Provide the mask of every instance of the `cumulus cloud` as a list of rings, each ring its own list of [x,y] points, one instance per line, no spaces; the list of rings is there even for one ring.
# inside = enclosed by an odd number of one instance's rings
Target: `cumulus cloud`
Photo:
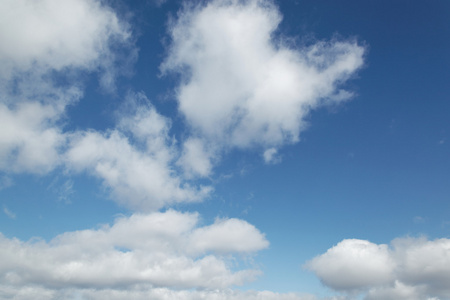
[[[390,282],[392,278],[393,264],[388,249],[388,245],[378,245],[362,240],[350,239],[352,240],[345,240],[330,249],[324,254],[317,257],[310,261],[308,265],[325,284],[337,290],[348,290],[362,288],[373,285],[381,285]]]
[[[97,229],[84,230],[64,233],[47,242],[35,241],[25,242],[0,236],[0,256],[3,262],[0,266],[0,276],[3,288],[7,286],[32,288],[36,287],[53,290],[64,288],[119,289],[141,285],[148,287],[185,288],[224,288],[235,285],[241,285],[259,274],[259,270],[251,269],[231,270],[231,261],[220,254],[252,253],[268,247],[268,243],[263,234],[245,221],[232,219],[222,220],[206,227],[198,227],[199,215],[195,213],[182,213],[170,210],[164,213],[140,214],[118,218],[112,226],[105,225]],[[237,236],[227,240],[233,244],[225,244],[207,232],[223,232],[231,234],[232,229]]]
[[[238,1],[221,1],[217,0],[198,5],[187,5],[178,15],[178,19],[170,25],[169,31],[172,39],[167,58],[161,66],[162,73],[175,72],[181,74],[181,82],[176,93],[180,111],[194,131],[211,143],[229,147],[246,148],[256,146],[268,149],[288,143],[298,142],[301,131],[305,128],[305,118],[311,110],[322,105],[340,102],[351,97],[351,93],[338,87],[363,65],[364,48],[353,41],[341,41],[319,42],[307,47],[293,47],[284,42],[282,37],[277,38],[275,32],[282,18],[275,5],[270,1],[260,0]],[[272,156],[268,152],[265,156],[269,161]]]
[[[212,225],[200,228],[193,233],[190,247],[193,251],[202,253],[206,251],[213,251],[219,253],[225,253],[237,251],[242,252],[252,252],[269,246],[268,241],[264,239],[258,234],[260,232],[254,226],[242,220],[236,219],[227,219],[223,220],[219,219]]]
[[[366,293],[366,299],[435,299],[432,297],[447,299],[450,295],[450,289],[448,285],[450,278],[450,240],[445,238],[430,241],[423,237],[419,238],[401,238],[393,240],[390,246],[383,244],[379,245],[363,240],[345,240],[330,249],[307,263],[306,267],[314,272],[324,284],[336,290],[350,292],[358,291]]]
[[[109,49],[110,43],[124,43],[130,36],[128,25],[120,21],[114,11],[97,0],[70,0],[66,1],[48,0],[35,1],[25,0],[7,0],[0,3],[0,39],[2,43],[0,47],[0,63],[2,67],[0,74],[2,78],[8,79],[23,72],[35,72],[44,73],[50,71],[60,71],[67,68],[74,68],[88,70],[92,70],[101,66],[105,68],[110,61],[112,54]]]
[[[77,132],[71,137],[71,141],[66,154],[66,165],[72,170],[77,172],[86,171],[101,179],[105,186],[111,190],[113,198],[121,204],[133,209],[139,209],[148,211],[158,209],[165,206],[183,202],[193,202],[202,200],[211,192],[212,188],[208,186],[192,186],[178,175],[172,167],[179,156],[173,140],[169,135],[170,121],[157,113],[153,106],[147,100],[146,105],[132,106],[133,113],[127,114],[118,121],[118,127],[103,133],[95,131]],[[145,95],[137,94],[129,97],[145,100]]]
[[[61,112],[52,105],[45,105],[38,102],[26,102],[18,104],[11,108],[4,104],[0,103],[0,126],[2,129],[0,132],[0,170],[19,172],[46,173],[54,168],[59,162],[59,148],[65,143],[65,138],[60,129],[54,124],[60,116]]]

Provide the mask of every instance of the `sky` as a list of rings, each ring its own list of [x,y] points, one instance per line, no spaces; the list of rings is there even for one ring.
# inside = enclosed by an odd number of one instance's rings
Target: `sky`
[[[379,299],[438,300],[450,299],[450,22],[450,2],[443,0],[426,1],[410,0],[319,0],[214,0],[206,1],[166,0],[0,0],[0,299],[109,299],[322,300]]]

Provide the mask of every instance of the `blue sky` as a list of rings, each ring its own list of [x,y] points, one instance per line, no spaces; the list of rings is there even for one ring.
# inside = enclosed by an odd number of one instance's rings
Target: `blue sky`
[[[194,1],[2,0],[0,8],[0,299],[317,299],[450,299],[450,208],[450,120],[450,58],[450,3],[446,1],[300,1],[238,0]]]

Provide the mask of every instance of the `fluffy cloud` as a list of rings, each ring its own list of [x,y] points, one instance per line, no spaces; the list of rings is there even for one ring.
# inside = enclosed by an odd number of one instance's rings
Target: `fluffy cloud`
[[[51,70],[60,71],[66,68],[78,68],[86,70],[91,70],[110,62],[111,54],[108,46],[114,42],[124,43],[130,36],[127,24],[121,22],[114,12],[100,1],[94,0],[70,0],[66,1],[48,0],[33,1],[29,0],[7,0],[0,3],[0,38],[2,42],[0,46],[0,63],[2,67],[0,74],[2,78],[8,78],[21,72],[34,71],[45,72]]]
[[[114,12],[97,0],[72,0],[66,1],[44,0],[37,1],[23,0],[7,0],[0,3],[0,84],[0,125],[2,129],[0,136],[0,170],[11,172],[47,173],[60,163],[60,152],[66,138],[61,128],[61,122],[67,105],[72,104],[79,100],[82,94],[78,72],[101,71],[102,76],[101,80],[105,86],[112,84],[116,57],[110,49],[119,45],[129,47],[130,34],[127,24],[120,21]]]
[[[102,180],[105,186],[111,190],[113,198],[121,204],[131,208],[149,211],[180,202],[193,202],[203,200],[210,192],[212,187],[204,186],[192,186],[180,178],[172,167],[178,157],[178,152],[169,135],[170,121],[159,114],[142,94],[131,95],[131,108],[119,121],[116,129],[102,133],[94,131],[78,132],[73,135],[66,156],[66,165],[71,169],[78,172],[87,171]],[[136,98],[141,102],[140,106],[133,104]]]
[[[55,122],[59,117],[61,112],[51,105],[44,105],[38,102],[26,102],[17,104],[14,108],[10,108],[4,104],[0,103],[0,137],[0,170],[19,172],[26,171],[36,173],[46,173],[55,167],[59,162],[59,153],[58,149],[64,144],[65,139],[60,129],[55,126]]]
[[[195,138],[189,138],[184,142],[183,147],[183,151],[182,155],[178,161],[177,164],[183,168],[184,173],[187,178],[206,177],[210,175],[212,171],[213,166],[212,161],[215,155],[215,151],[211,149],[207,149],[204,143],[201,139]]]
[[[338,290],[350,290],[375,285],[381,285],[390,282],[392,278],[393,262],[390,257],[387,245],[377,245],[366,241],[353,239],[351,240],[344,240],[329,250],[324,254],[317,257],[309,262],[309,266],[326,285]]]
[[[435,299],[431,297],[446,298],[450,297],[450,289],[448,285],[450,278],[450,240],[445,238],[431,241],[424,238],[400,238],[392,241],[391,246],[385,245],[378,245],[362,240],[344,240],[323,254],[308,262],[306,266],[318,276],[325,285],[337,290],[351,292],[357,290],[367,292],[366,299]]]
[[[52,289],[69,288],[87,288],[100,289],[132,287],[138,285],[149,287],[186,288],[225,288],[229,286],[242,284],[258,275],[259,271],[251,269],[231,271],[231,261],[220,254],[252,253],[267,247],[268,243],[263,234],[245,221],[232,219],[222,220],[206,227],[198,227],[199,214],[168,211],[164,213],[154,213],[146,215],[138,214],[117,219],[112,226],[106,225],[98,229],[85,230],[61,234],[49,242],[39,241],[24,242],[0,236],[0,256],[3,262],[0,267],[0,278],[3,286]],[[227,241],[233,244],[226,244],[207,233],[224,232],[232,235],[232,230],[237,235]]]
[[[188,5],[179,13],[178,18],[170,27],[172,42],[167,59],[161,66],[162,73],[179,72],[182,78],[177,94],[180,110],[196,133],[213,144],[219,143],[223,146],[240,147],[262,146],[267,149],[298,141],[300,131],[305,128],[304,119],[310,110],[321,105],[338,102],[350,97],[351,93],[338,89],[340,85],[362,66],[364,49],[355,42],[336,41],[320,42],[308,47],[298,48],[292,47],[275,36],[275,32],[281,20],[280,14],[271,1],[260,0],[238,1],[222,1],[216,0],[203,5]],[[270,161],[270,156],[268,152],[265,159]]]

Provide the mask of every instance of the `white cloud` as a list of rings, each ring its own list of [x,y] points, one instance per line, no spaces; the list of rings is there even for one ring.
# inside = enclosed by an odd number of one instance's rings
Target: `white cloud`
[[[396,280],[393,285],[381,287],[371,289],[368,293],[366,299],[369,300],[375,300],[379,299],[388,300],[411,300],[432,299],[423,297],[424,292],[422,287],[409,286],[402,283]]]
[[[281,157],[277,155],[278,151],[276,148],[270,148],[266,150],[265,150],[263,154],[263,157],[266,164],[276,164],[280,162],[281,162]]]
[[[374,285],[381,285],[392,281],[393,263],[387,245],[377,245],[364,240],[350,239],[341,242],[327,251],[326,253],[319,256],[310,261],[307,265],[309,269],[313,270],[323,283],[337,290],[348,290],[368,287]]]
[[[124,289],[65,289],[53,290],[47,289],[37,286],[31,286],[20,290],[0,285],[0,295],[7,299],[8,297],[20,300],[33,300],[37,299],[48,300],[71,299],[78,300],[80,299],[99,300],[107,299],[112,300],[126,300],[130,299],[139,300],[146,300],[150,299],[155,300],[181,299],[186,300],[318,300],[319,298],[309,295],[300,295],[292,293],[276,293],[268,291],[243,291],[227,289],[203,290],[175,290],[164,288],[154,288],[143,286]],[[337,298],[326,299],[331,300],[337,300]]]
[[[225,253],[237,251],[242,252],[253,252],[268,247],[269,244],[254,226],[242,220],[236,219],[229,219],[223,220],[219,219],[212,225],[200,228],[193,233],[190,248],[197,252],[202,253],[206,251],[212,251],[220,253]]]
[[[188,138],[183,144],[183,150],[182,155],[178,161],[177,164],[182,167],[184,173],[187,178],[206,177],[210,175],[212,171],[213,166],[212,161],[216,156],[213,149],[206,149],[205,143],[201,139],[195,138]]]
[[[450,240],[444,238],[431,241],[423,238],[401,238],[393,240],[390,247],[386,245],[377,245],[367,241],[359,240],[345,240],[330,249],[324,254],[320,255],[306,264],[307,268],[313,271],[325,285],[337,290],[351,292],[358,290],[362,292],[367,292],[367,299],[419,299],[446,298],[450,297],[450,289],[448,285],[450,281]]]
[[[60,116],[61,112],[51,105],[45,105],[38,102],[27,102],[17,104],[14,108],[10,108],[6,105],[0,103],[0,126],[2,129],[0,132],[0,170],[16,172],[21,172],[26,171],[36,173],[46,173],[54,168],[59,162],[59,153],[58,149],[64,144],[65,139],[59,128],[55,126],[55,123]]]
[[[240,285],[255,278],[260,272],[254,269],[243,269],[231,272],[231,260],[218,254],[252,253],[265,248],[268,244],[263,235],[251,225],[241,220],[224,220],[205,227],[198,227],[199,216],[195,213],[182,213],[170,210],[163,213],[154,213],[146,215],[138,214],[117,219],[112,226],[104,225],[98,229],[84,230],[61,234],[49,242],[39,241],[24,242],[0,236],[0,257],[3,262],[0,267],[0,280],[3,286],[30,288],[35,286],[52,290],[57,290],[66,288],[121,289],[138,285],[142,285],[149,289],[153,287],[182,288],[225,288],[235,285]],[[227,240],[233,244],[225,245],[218,239],[203,232],[224,232],[231,234],[234,229],[236,236]]]
[[[225,146],[244,148],[254,146],[268,148],[298,141],[300,132],[305,128],[305,116],[313,109],[321,105],[339,102],[350,97],[351,93],[339,89],[339,85],[345,81],[362,66],[364,49],[355,42],[336,41],[320,42],[308,47],[297,48],[284,44],[281,38],[275,39],[275,32],[281,20],[281,15],[271,1],[258,0],[242,1],[222,1],[216,0],[203,5],[186,5],[185,9],[179,13],[178,18],[169,28],[172,38],[172,42],[167,59],[161,66],[162,73],[177,72],[181,74],[182,79],[177,95],[180,110],[193,130],[209,141]]]
[[[5,0],[0,3],[0,38],[2,42],[0,46],[0,63],[3,67],[0,71],[1,77],[9,79],[18,72],[55,70],[60,71],[66,68],[78,68],[86,70],[92,70],[109,61],[111,54],[109,50],[109,44],[115,42],[124,43],[130,36],[127,24],[121,22],[114,12],[100,1],[94,0],[69,0],[65,1],[51,0],[32,1],[28,0]]]
[[[115,78],[116,56],[110,47],[120,45],[130,48],[130,32],[127,24],[121,21],[111,9],[96,0],[70,0],[66,1],[50,0],[31,1],[27,0],[6,0],[0,2],[0,83],[0,158],[0,170],[11,172],[47,173],[60,164],[61,153],[66,137],[62,129],[62,121],[67,105],[77,102],[82,97],[82,81],[78,75],[80,71],[84,72],[100,71],[104,85],[112,85],[111,78]]]
[[[133,209],[154,210],[165,206],[183,202],[194,202],[202,200],[211,192],[212,188],[208,186],[193,186],[183,180],[175,171],[172,166],[178,156],[173,140],[169,136],[170,121],[157,113],[155,109],[147,102],[146,106],[135,106],[133,115],[128,114],[120,120],[117,128],[104,133],[94,131],[78,132],[73,135],[66,156],[66,163],[69,168],[77,172],[86,171],[101,179],[106,187],[111,190],[113,198],[121,204]],[[144,95],[135,95],[142,100]]]

